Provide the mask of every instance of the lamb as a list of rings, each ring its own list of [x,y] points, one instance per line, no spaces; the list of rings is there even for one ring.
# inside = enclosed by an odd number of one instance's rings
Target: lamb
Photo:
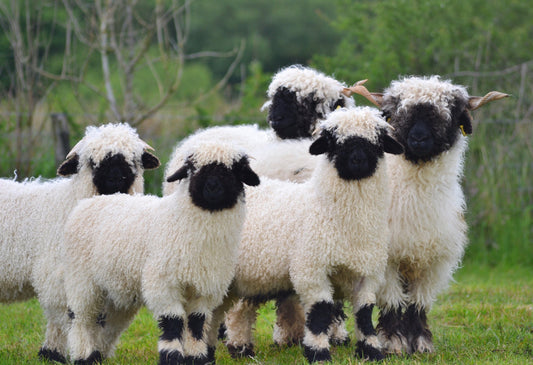
[[[259,177],[251,170],[246,154],[228,144],[217,142],[205,142],[188,151],[181,167],[168,177],[167,181],[177,185],[174,193],[161,198],[156,196],[130,196],[122,194],[96,197],[84,200],[73,210],[65,226],[65,271],[69,273],[65,278],[68,305],[73,314],[73,320],[68,339],[71,356],[77,363],[90,364],[101,361],[104,356],[107,339],[102,339],[102,328],[97,323],[98,314],[103,311],[105,303],[114,310],[106,310],[106,320],[120,325],[123,330],[143,303],[152,311],[162,332],[158,343],[160,364],[204,363],[214,360],[214,351],[208,352],[204,338],[205,326],[210,320],[212,310],[221,303],[233,277],[245,211],[243,183],[252,186],[259,185]]]
[[[165,176],[173,173],[184,157],[182,154],[188,145],[204,140],[214,140],[229,141],[245,150],[252,158],[250,162],[252,168],[258,175],[293,181],[304,181],[308,179],[317,159],[307,153],[316,124],[339,106],[346,107],[355,106],[351,97],[352,92],[342,83],[314,69],[297,65],[292,65],[281,70],[273,76],[267,92],[268,100],[262,108],[268,109],[268,121],[273,130],[264,130],[255,125],[219,126],[200,130],[180,143],[175,149],[166,167]],[[163,181],[163,195],[172,193],[175,185]]]
[[[143,170],[156,168],[160,164],[158,159],[150,152],[152,148],[139,138],[136,131],[126,124],[108,124],[98,127],[88,126],[84,137],[74,146],[58,169],[58,173],[61,177],[47,181],[43,179],[27,180],[21,183],[6,179],[0,179],[0,204],[3,208],[0,219],[0,301],[5,302],[21,301],[37,296],[48,321],[45,340],[39,352],[39,357],[65,363],[66,347],[66,328],[68,321],[66,306],[66,299],[62,290],[61,275],[56,269],[60,260],[61,235],[66,218],[79,200],[99,194],[112,194],[116,192],[133,194],[143,192]]]
[[[305,356],[309,362],[330,360],[328,330],[334,320],[334,298],[348,298],[353,304],[357,327],[357,354],[373,360],[382,359],[381,348],[371,321],[371,315],[375,300],[375,294],[383,278],[389,238],[387,222],[390,200],[386,168],[384,162],[384,152],[403,153],[403,147],[389,136],[389,128],[376,108],[360,107],[351,109],[341,108],[331,113],[321,125],[321,134],[310,146],[309,153],[320,157],[310,181],[295,183],[263,178],[261,186],[247,193],[247,216],[244,225],[236,273],[230,292],[223,305],[216,310],[208,339],[210,346],[216,344],[218,323],[223,319],[223,314],[236,298],[246,298],[251,302],[260,302],[293,292],[299,296],[306,314],[304,342]],[[256,320],[245,316],[240,318],[245,328],[251,328],[251,324],[245,322]],[[243,346],[252,347],[251,340]],[[229,344],[236,347],[242,344]]]
[[[427,314],[439,293],[445,289],[459,265],[467,242],[467,225],[464,219],[465,202],[460,183],[467,140],[466,135],[472,133],[472,119],[469,112],[491,101],[500,99],[508,95],[492,91],[482,98],[469,95],[463,86],[453,84],[448,80],[442,80],[437,76],[425,77],[406,77],[393,82],[382,94],[373,93],[374,102],[379,104],[393,128],[393,136],[407,148],[403,156],[390,156],[388,163],[392,194],[390,217],[391,238],[385,284],[377,295],[380,309],[378,332],[385,351],[391,353],[434,352],[432,334],[427,323]]]

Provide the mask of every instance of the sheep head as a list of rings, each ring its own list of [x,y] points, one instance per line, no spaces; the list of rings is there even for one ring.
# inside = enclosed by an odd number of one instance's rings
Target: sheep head
[[[269,99],[262,108],[268,108],[268,122],[280,139],[310,138],[318,121],[322,120],[332,111],[339,107],[354,106],[353,100],[350,96],[343,93],[344,85],[340,82],[313,69],[298,65],[294,65],[283,69],[274,76],[267,92]]]
[[[391,129],[385,122],[377,109],[366,107],[357,107],[359,108],[341,109],[334,111],[322,125],[320,135],[310,146],[310,153],[314,155],[326,154],[328,160],[333,163],[340,178],[346,180],[360,180],[372,176],[378,167],[379,160],[383,157],[385,152],[395,154],[403,154],[403,147],[389,134]]]
[[[382,109],[383,114],[394,128],[394,136],[406,147],[405,158],[415,164],[430,161],[451,148],[459,138],[461,133],[465,135],[473,133],[472,120],[470,112],[492,101],[501,99],[509,95],[493,91],[482,97],[474,96],[469,96],[466,90],[463,86],[453,84],[447,80],[442,80],[437,76],[429,77],[411,77],[392,82],[390,87],[386,89],[384,93],[376,93],[354,91],[364,96]]]
[[[142,174],[144,169],[154,169],[160,165],[158,158],[149,151],[154,149],[139,138],[135,130],[126,124],[109,124],[98,127],[88,126],[84,138],[75,145],[66,157],[65,161],[60,165],[57,172],[62,176],[68,176],[76,174],[87,174],[91,176],[91,180],[97,193],[102,195],[119,193],[132,193],[134,184],[138,182],[142,183]]]
[[[190,198],[195,205],[202,209],[212,211],[219,211],[232,208],[236,205],[240,197],[244,197],[244,184],[255,187],[260,181],[258,176],[250,167],[247,156],[240,152],[235,151],[228,145],[224,145],[212,143],[205,143],[187,157],[182,167],[167,178],[167,182],[179,181],[188,178],[189,184],[188,189]]]

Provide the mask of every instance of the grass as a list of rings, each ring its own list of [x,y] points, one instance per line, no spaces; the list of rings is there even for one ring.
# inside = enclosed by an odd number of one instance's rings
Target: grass
[[[436,349],[435,354],[421,354],[403,358],[391,357],[382,363],[387,364],[533,364],[533,267],[490,268],[486,266],[478,267],[471,264],[457,273],[455,283],[441,296],[429,315],[429,322],[434,334]],[[38,302],[34,301],[0,306],[0,364],[42,364],[36,357],[44,333],[44,320]],[[272,303],[268,303],[261,311],[255,332],[257,357],[253,359],[232,360],[222,343],[217,347],[217,364],[306,364],[300,347],[278,348],[272,345],[271,333],[275,318]],[[123,334],[115,356],[104,363],[110,365],[157,363],[157,343],[158,329],[151,315],[146,309],[142,309],[129,329]],[[332,348],[332,364],[358,364],[362,362],[353,357],[354,346],[353,342],[349,346]],[[353,340],[353,320],[349,319],[348,326]]]

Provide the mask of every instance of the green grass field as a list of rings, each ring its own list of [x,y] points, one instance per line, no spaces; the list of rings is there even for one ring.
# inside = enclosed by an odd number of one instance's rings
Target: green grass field
[[[436,348],[435,354],[424,354],[401,358],[393,357],[386,359],[385,364],[533,364],[533,268],[525,267],[498,269],[479,268],[470,263],[468,267],[461,269],[455,276],[456,282],[441,296],[429,315],[429,321],[433,331]],[[36,356],[44,334],[44,320],[38,303],[34,301],[0,306],[0,364],[41,364]],[[255,333],[257,357],[253,359],[232,360],[221,342],[217,349],[217,364],[306,364],[300,347],[278,348],[272,345],[271,334],[275,319],[272,303],[268,303],[261,311]],[[114,358],[107,360],[104,364],[155,364],[157,360],[157,345],[158,329],[150,313],[143,308],[130,328],[123,334]],[[332,364],[357,364],[362,362],[353,357],[355,341],[349,345],[332,349]],[[353,340],[353,317],[348,324]]]

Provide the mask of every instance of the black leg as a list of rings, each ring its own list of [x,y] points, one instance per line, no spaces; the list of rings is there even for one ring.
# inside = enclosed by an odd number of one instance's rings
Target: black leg
[[[306,326],[310,333],[304,337],[304,354],[307,360],[311,363],[321,361],[330,361],[331,359],[329,348],[329,344],[325,347],[319,337],[327,336],[328,331],[334,319],[334,308],[332,302],[321,301],[314,303],[306,317]]]
[[[182,317],[163,316],[159,318],[159,328],[161,329],[162,333],[159,339],[159,365],[176,365],[184,363],[183,350],[181,342],[182,341],[184,326],[184,321]]]
[[[411,353],[418,352],[432,352],[434,351],[433,347],[432,334],[427,323],[426,311],[423,307],[419,309],[413,304],[408,306],[403,318],[402,325],[404,334],[407,339],[409,347]]]
[[[372,312],[374,305],[370,304],[361,307],[355,315],[357,332],[361,335],[356,345],[356,356],[365,359],[372,361],[379,361],[385,358],[384,357],[379,346],[379,342],[372,321]]]

